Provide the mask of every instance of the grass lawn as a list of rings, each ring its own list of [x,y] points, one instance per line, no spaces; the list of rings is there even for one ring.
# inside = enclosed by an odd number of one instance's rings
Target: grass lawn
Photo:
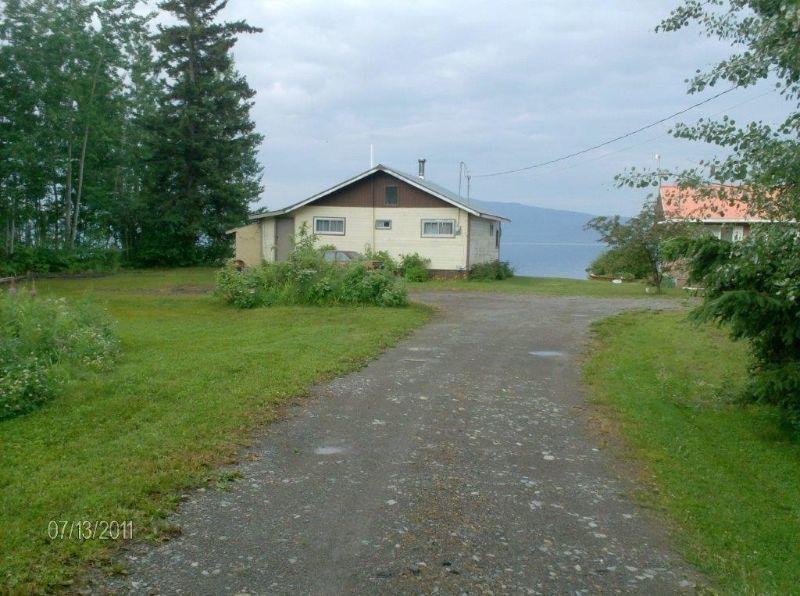
[[[732,343],[720,329],[690,326],[682,313],[636,313],[614,316],[595,325],[598,341],[585,367],[585,377],[601,410],[614,421],[611,428],[619,428],[626,449],[642,463],[646,487],[641,497],[676,520],[676,538],[691,563],[714,579],[723,593],[772,594],[800,593],[800,444],[781,424],[774,408],[732,403],[745,375],[745,346]]]
[[[74,297],[90,294],[116,318],[124,352],[110,373],[87,374],[68,383],[63,393],[36,412],[0,423],[0,593],[57,587],[88,562],[105,560],[115,544],[111,541],[48,538],[49,521],[132,520],[134,538],[152,537],[169,530],[162,519],[176,506],[181,489],[220,478],[214,467],[232,459],[255,425],[270,420],[285,398],[302,394],[312,383],[351,371],[427,319],[428,310],[416,306],[400,309],[349,307],[281,307],[243,311],[224,306],[206,292],[213,287],[213,269],[179,270],[123,273],[103,278],[38,282],[38,293]]]
[[[609,281],[578,280],[574,279],[516,276],[505,280],[489,281],[443,280],[409,283],[409,288],[417,290],[484,291],[507,293],[527,293],[556,296],[587,296],[609,298],[628,298],[633,297],[650,298],[656,295],[646,293],[644,284],[637,282],[614,284]],[[681,290],[665,288],[658,297],[685,297],[686,293]]]

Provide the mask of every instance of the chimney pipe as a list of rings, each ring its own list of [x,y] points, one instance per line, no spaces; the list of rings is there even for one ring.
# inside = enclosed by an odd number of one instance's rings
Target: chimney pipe
[[[418,160],[419,166],[419,171],[418,176],[421,180],[425,178],[425,167],[426,159],[420,159]]]

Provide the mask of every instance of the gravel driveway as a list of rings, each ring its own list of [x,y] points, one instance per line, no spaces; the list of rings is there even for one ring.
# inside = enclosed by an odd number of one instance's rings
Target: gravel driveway
[[[321,594],[362,593],[659,593],[693,592],[699,576],[674,555],[657,520],[626,498],[627,481],[616,478],[609,458],[586,433],[578,360],[591,321],[627,308],[644,307],[643,301],[465,293],[419,293],[417,299],[443,307],[432,322],[361,370],[313,390],[314,398],[291,410],[287,418],[268,427],[237,468],[243,476],[226,491],[195,491],[174,518],[184,534],[157,548],[138,548],[122,557],[131,575],[111,582],[106,589],[140,593],[229,594],[306,593]]]

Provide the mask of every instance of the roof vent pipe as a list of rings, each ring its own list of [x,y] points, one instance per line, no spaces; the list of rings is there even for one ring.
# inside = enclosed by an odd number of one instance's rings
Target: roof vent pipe
[[[418,176],[421,180],[425,178],[425,167],[426,159],[419,159],[418,161],[419,167]]]

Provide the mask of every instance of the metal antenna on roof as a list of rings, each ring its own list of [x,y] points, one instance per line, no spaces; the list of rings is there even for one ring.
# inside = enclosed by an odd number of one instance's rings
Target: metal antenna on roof
[[[468,167],[465,162],[461,161],[459,163],[459,181],[458,192],[459,200],[463,199],[462,198],[462,178],[466,175],[468,183],[467,191],[468,199],[469,201],[469,181],[471,177]]]
[[[656,162],[656,169],[658,184],[657,198],[660,199],[661,197],[662,173],[661,175],[661,155],[657,153],[653,156]]]

